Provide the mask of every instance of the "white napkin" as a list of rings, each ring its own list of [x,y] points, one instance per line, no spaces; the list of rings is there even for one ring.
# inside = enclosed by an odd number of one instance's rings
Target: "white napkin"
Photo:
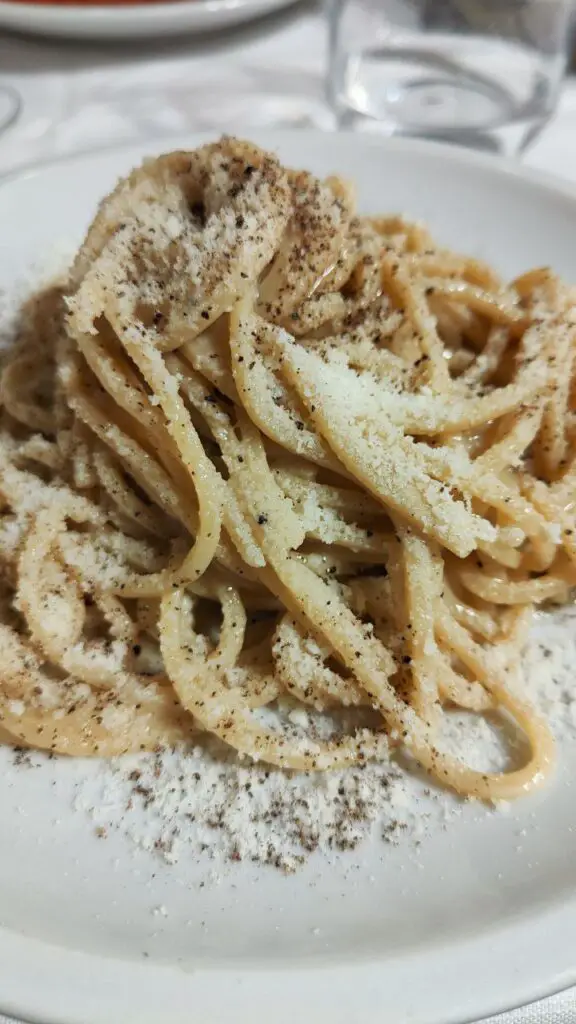
[[[22,111],[15,125],[0,136],[0,174],[32,162],[80,151],[210,128],[236,130],[267,126],[329,127],[330,121],[322,102],[325,34],[321,13],[309,4],[301,3],[284,12],[240,29],[172,42],[111,45],[83,44],[0,36],[0,83],[14,87],[22,99]],[[530,165],[576,179],[576,81],[566,85],[557,116],[524,160]],[[576,989],[492,1018],[484,1024],[576,1024]],[[0,1024],[18,1024],[14,1020],[0,1014]]]

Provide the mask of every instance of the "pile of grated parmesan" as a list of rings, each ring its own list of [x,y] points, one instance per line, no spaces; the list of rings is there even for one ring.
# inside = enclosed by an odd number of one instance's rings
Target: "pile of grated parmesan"
[[[220,870],[228,862],[252,861],[293,873],[313,855],[325,860],[344,857],[369,839],[396,845],[403,843],[419,846],[427,836],[459,815],[463,805],[458,798],[429,784],[402,759],[323,773],[288,773],[243,761],[209,738],[186,750],[170,751],[102,763],[97,780],[79,786],[75,799],[75,808],[90,817],[100,838],[117,829],[139,847],[151,851],[170,864],[190,858]],[[576,610],[568,609],[553,615],[539,615],[523,662],[523,689],[550,721],[560,745],[576,736],[576,690],[573,683],[573,666],[576,661]],[[485,770],[502,768],[525,755],[524,743],[512,744],[506,730],[488,718],[457,711],[446,716],[441,743],[456,756],[463,756],[471,766]]]

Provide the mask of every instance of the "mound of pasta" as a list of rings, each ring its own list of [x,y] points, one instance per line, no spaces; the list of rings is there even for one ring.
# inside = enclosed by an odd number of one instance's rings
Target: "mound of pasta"
[[[358,216],[349,184],[283,168],[273,154],[228,137],[221,142],[145,162],[104,199],[66,279],[28,300],[2,371],[0,439],[0,721],[14,741],[68,755],[114,755],[184,742],[203,729],[245,756],[290,769],[330,769],[385,757],[397,744],[434,777],[462,794],[505,799],[528,790],[547,775],[555,757],[549,728],[524,698],[516,670],[535,605],[567,601],[576,580],[575,293],[547,269],[536,269],[507,285],[486,265],[438,247],[421,226],[392,217]],[[511,718],[526,740],[527,763],[499,773],[483,774],[442,749],[442,718],[454,707]]]

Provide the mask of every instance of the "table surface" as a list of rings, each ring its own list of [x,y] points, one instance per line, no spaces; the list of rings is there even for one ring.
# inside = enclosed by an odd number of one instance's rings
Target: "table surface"
[[[15,124],[0,136],[0,174],[34,162],[104,146],[112,146],[206,129],[244,131],[265,125],[295,127],[330,125],[323,103],[325,35],[321,11],[310,2],[301,2],[280,13],[234,30],[197,37],[140,44],[86,44],[0,34],[0,85],[9,85],[18,92],[22,106]],[[524,159],[529,165],[576,180],[576,79],[567,79],[556,117]],[[576,988],[533,1005],[491,1018],[489,1024],[574,1024],[576,1020]],[[15,1024],[12,1020],[0,1015],[0,1024]]]

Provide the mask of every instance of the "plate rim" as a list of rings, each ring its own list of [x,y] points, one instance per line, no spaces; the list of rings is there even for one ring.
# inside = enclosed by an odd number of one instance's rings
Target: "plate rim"
[[[118,5],[108,4],[54,3],[25,2],[27,0],[0,0],[0,14],[4,12],[32,14],[39,13],[57,22],[70,20],[66,15],[76,16],[83,15],[87,23],[94,25],[101,21],[113,21],[124,22],[126,13],[132,13],[147,20],[156,20],[154,16],[162,12],[171,15],[177,12],[195,10],[207,11],[230,10],[254,5],[254,0],[151,0],[147,3],[127,2]]]
[[[124,3],[118,6],[21,2],[14,0],[0,0],[0,26],[25,35],[46,35],[53,37],[83,39],[87,41],[121,41],[129,36],[138,39],[146,39],[154,30],[164,36],[180,31],[203,33],[232,27],[245,21],[272,14],[295,4],[298,0],[165,0],[153,0],[149,3]]]
[[[293,1020],[307,998],[315,1014],[302,1020],[317,1024],[350,1020],[349,990],[370,992],[371,1004],[359,1007],[364,1024],[383,1024],[382,1008],[388,1001],[392,974],[400,984],[405,973],[408,992],[415,970],[421,986],[439,974],[435,961],[450,967],[450,1008],[436,1006],[428,991],[426,1010],[420,1005],[393,1006],[396,1020],[400,1016],[416,1024],[462,1024],[558,993],[576,983],[576,896],[562,904],[536,905],[529,915],[468,937],[457,946],[445,942],[436,948],[405,953],[386,961],[376,958],[344,965],[340,959],[328,965],[316,961],[312,968],[293,963],[286,967],[202,966],[189,974],[170,965],[108,958],[98,954],[73,951],[0,927],[0,1011],[40,1024],[109,1024],[110,1019],[122,1019],[117,1012],[118,988],[113,976],[120,971],[126,991],[138,985],[140,1002],[185,992],[207,1021],[222,1020],[214,1000],[214,978],[229,1008],[233,1003],[238,1024],[261,1020],[257,1010],[281,1006],[280,1024]],[[360,136],[351,132],[335,132],[327,136],[354,140],[355,145],[369,149],[391,149],[413,155],[429,152],[461,167],[480,167],[493,174],[512,176],[567,199],[576,206],[576,185],[558,176],[518,164],[513,160],[423,140]],[[133,161],[172,148],[192,147],[220,133],[202,132],[166,137],[123,146],[113,145],[35,162],[0,175],[1,190],[64,165],[73,167],[97,156]],[[33,962],[37,979],[46,971],[58,970],[59,1003],[48,1017],[42,1004],[43,986],[22,984]],[[263,145],[305,144],[312,136],[326,138],[326,133],[315,131],[258,131],[249,132]],[[96,977],[100,996],[114,1001],[101,1006],[75,1004],[75,993],[92,986]],[[482,992],[471,994],[470,976],[474,969]],[[189,1018],[177,1015],[168,1019],[179,1022]],[[149,1024],[136,1007],[141,1024]]]
[[[238,133],[219,129],[206,129],[160,135],[119,145],[116,140],[108,145],[88,146],[79,150],[28,161],[0,173],[0,188],[24,178],[33,177],[60,165],[69,165],[94,157],[117,156],[140,160],[174,149],[193,147],[231,135],[258,138],[258,145],[268,146],[273,149],[291,139],[297,143],[312,138],[342,138],[372,149],[384,148],[411,153],[415,156],[422,152],[447,158],[464,166],[479,167],[528,182],[547,191],[558,193],[565,198],[576,202],[576,182],[550,171],[524,164],[512,157],[475,150],[447,142],[439,142],[423,138],[361,134],[352,130],[312,128],[301,129],[247,128],[245,133],[240,125]],[[240,5],[251,4],[256,0],[175,0],[166,6],[177,7],[182,3],[195,5],[229,3]],[[12,3],[8,0],[0,0],[0,11],[4,6],[17,7],[36,7],[40,5]],[[283,4],[299,0],[282,0]]]

